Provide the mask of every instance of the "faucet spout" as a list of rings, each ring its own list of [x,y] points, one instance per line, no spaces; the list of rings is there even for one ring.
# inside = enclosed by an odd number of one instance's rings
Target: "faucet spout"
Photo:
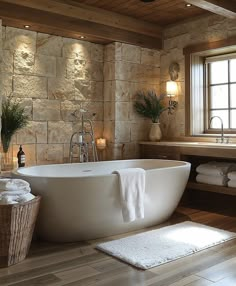
[[[221,124],[221,134],[220,143],[224,143],[224,132],[223,121],[221,117],[217,116],[212,116],[210,119],[209,126],[211,127],[212,120],[216,118],[218,118],[220,120]]]

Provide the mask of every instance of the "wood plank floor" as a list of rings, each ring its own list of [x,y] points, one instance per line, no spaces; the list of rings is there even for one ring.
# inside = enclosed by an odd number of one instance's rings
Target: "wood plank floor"
[[[60,244],[41,242],[33,242],[30,252],[27,258],[22,262],[10,267],[0,269],[0,285],[31,286],[37,285],[54,286],[60,286],[64,285],[73,286],[86,286],[90,285],[109,286],[187,286],[236,286],[236,239],[230,241],[175,261],[145,271],[139,270],[117,260],[94,249],[95,245],[100,242],[127,236],[130,234],[120,235],[98,240],[75,243]],[[236,219],[235,215],[227,215],[186,207],[179,207],[169,221],[154,228],[189,220],[215,227],[236,232]]]

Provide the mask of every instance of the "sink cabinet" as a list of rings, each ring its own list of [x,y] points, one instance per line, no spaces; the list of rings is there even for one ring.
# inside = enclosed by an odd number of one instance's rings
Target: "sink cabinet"
[[[187,186],[187,189],[204,191],[230,195],[236,196],[236,188],[231,188],[223,186],[213,185],[207,184],[197,183],[195,179],[196,177],[196,168],[199,164],[204,163],[211,161],[225,161],[236,162],[236,147],[228,146],[230,147],[222,147],[202,145],[193,144],[185,145],[177,144],[174,142],[172,147],[171,142],[168,142],[168,147],[162,142],[140,142],[140,152],[141,158],[152,159],[182,160],[186,161],[191,163],[191,171],[189,179]]]

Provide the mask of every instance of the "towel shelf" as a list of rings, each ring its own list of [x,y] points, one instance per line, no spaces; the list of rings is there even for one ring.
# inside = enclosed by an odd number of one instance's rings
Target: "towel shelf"
[[[198,183],[190,181],[189,181],[187,185],[187,188],[193,190],[197,190],[211,192],[225,194],[229,195],[236,196],[236,188],[227,187],[225,186],[221,186],[206,184]]]
[[[140,142],[141,158],[150,159],[159,159],[180,160],[187,161],[191,163],[191,171],[189,181],[187,185],[187,189],[195,191],[203,191],[236,196],[236,188],[199,183],[196,183],[195,179],[197,174],[196,171],[197,166],[202,163],[206,163],[214,160],[219,161],[223,161],[236,162],[236,154],[235,149],[233,150],[229,148],[217,148],[217,146],[211,147],[194,145],[178,146],[175,144],[171,145],[171,142],[164,146],[165,142]]]

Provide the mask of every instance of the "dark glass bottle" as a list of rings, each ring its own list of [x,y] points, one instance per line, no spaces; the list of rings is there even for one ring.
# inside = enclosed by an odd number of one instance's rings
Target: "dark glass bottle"
[[[22,148],[22,145],[20,145],[19,150],[17,154],[18,161],[18,165],[19,169],[20,167],[24,167],[25,165],[25,154]]]

